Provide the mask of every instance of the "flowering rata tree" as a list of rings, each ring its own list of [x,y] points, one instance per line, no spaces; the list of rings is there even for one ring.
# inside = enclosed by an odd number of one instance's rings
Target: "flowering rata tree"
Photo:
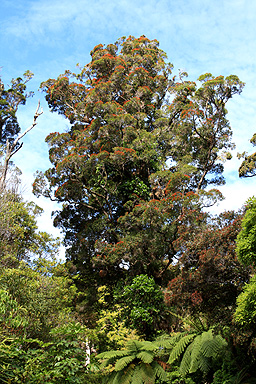
[[[230,157],[232,131],[226,118],[226,103],[233,95],[241,92],[243,85],[236,76],[214,77],[209,73],[199,77],[199,85],[186,79],[187,73],[180,73],[178,79],[172,76],[172,65],[166,61],[166,54],[160,49],[156,40],[150,40],[143,36],[136,38],[129,36],[106,46],[98,45],[91,52],[91,61],[77,74],[67,71],[56,79],[50,79],[42,84],[50,109],[68,118],[71,128],[65,133],[52,133],[46,139],[50,148],[49,153],[52,167],[43,174],[38,174],[34,184],[34,193],[45,195],[62,203],[62,209],[55,213],[54,224],[64,230],[68,257],[73,260],[82,277],[89,276],[113,283],[122,276],[146,273],[162,283],[174,258],[180,257],[182,245],[200,225],[205,216],[200,215],[202,207],[213,203],[220,196],[217,191],[204,192],[208,184],[222,184],[222,160]]]

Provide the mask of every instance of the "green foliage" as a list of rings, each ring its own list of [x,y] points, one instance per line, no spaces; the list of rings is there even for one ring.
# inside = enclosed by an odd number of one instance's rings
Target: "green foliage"
[[[29,350],[25,368],[23,374],[27,383],[43,383],[47,382],[56,383],[60,382],[67,383],[75,383],[79,384],[83,382],[82,376],[85,370],[87,356],[85,348],[86,346],[86,329],[81,324],[70,321],[68,323],[56,328],[52,329],[50,333],[52,337],[53,341],[49,343],[41,344],[41,348],[31,349]]]
[[[0,286],[8,292],[8,297],[18,303],[18,309],[17,316],[20,316],[26,320],[26,324],[23,328],[23,335],[28,337],[35,338],[48,339],[50,329],[58,324],[60,320],[64,321],[72,318],[69,314],[76,292],[76,288],[69,279],[61,276],[44,276],[22,263],[19,268],[3,269],[0,274]]]
[[[153,278],[151,278],[146,275],[139,275],[132,280],[132,283],[119,290],[116,296],[118,300],[120,300],[123,306],[123,315],[127,324],[136,329],[140,333],[148,338],[153,336],[156,331],[159,324],[164,316],[165,307],[163,294],[159,286],[155,283]]]
[[[42,213],[42,209],[33,202],[25,202],[22,197],[18,192],[20,180],[18,171],[14,168],[13,172],[4,189],[0,191],[0,265],[3,267],[16,267],[21,260],[28,261],[36,257],[55,257],[58,252],[58,248],[60,244],[59,239],[54,239],[49,233],[38,231],[37,221],[37,217]]]
[[[168,379],[164,382],[166,383],[173,384],[197,384],[193,379],[189,377],[185,377],[181,375],[179,368],[177,366],[177,370],[173,367],[171,372],[166,372],[167,378]],[[158,381],[156,381],[156,384],[158,384]],[[161,383],[160,381],[159,384]]]
[[[21,383],[22,375],[19,375],[19,372],[23,372],[25,362],[26,354],[21,348],[21,344],[18,341],[18,339],[12,338],[7,338],[0,341],[0,383],[3,384],[16,383],[14,382]]]
[[[94,344],[97,344],[99,351],[122,348],[129,340],[134,339],[139,339],[139,336],[137,335],[135,330],[130,328],[125,325],[125,321],[121,305],[115,304],[109,305],[108,300],[111,296],[106,286],[101,286],[98,290],[100,297],[98,301],[101,308],[98,311],[98,317],[95,328],[91,331],[91,340],[93,340]]]
[[[256,265],[256,257],[255,259],[256,251],[256,201],[255,197],[248,199],[246,206],[246,212],[244,217],[242,221],[242,229],[238,235],[237,240],[237,246],[236,250],[238,258],[243,264],[248,265]]]
[[[83,377],[86,372],[88,343],[88,330],[78,322],[73,321],[71,317],[62,318],[58,317],[59,326],[53,328],[53,324],[48,336],[48,343],[36,338],[28,339],[25,337],[33,329],[35,334],[35,326],[29,323],[34,320],[30,312],[33,305],[38,310],[38,303],[36,303],[34,297],[31,307],[26,303],[26,310],[19,305],[6,291],[0,290],[0,306],[2,314],[0,321],[0,373],[1,383],[17,382],[18,383],[43,383],[47,382],[56,383],[60,381],[64,383],[84,383]],[[36,329],[38,335],[42,340],[42,333],[40,329]],[[53,313],[48,312],[45,316],[50,317]]]
[[[245,367],[235,374],[233,366],[231,369],[224,369],[227,368],[223,363],[223,368],[217,371],[216,371],[214,375],[213,384],[254,384],[256,383],[256,379],[252,377],[251,376],[249,372],[248,367]]]
[[[242,293],[238,296],[237,301],[237,306],[236,311],[234,315],[234,318],[237,324],[244,327],[255,328],[256,312],[256,276],[253,276],[248,284],[245,285]]]
[[[34,76],[30,71],[26,71],[23,75],[23,78],[19,77],[16,79],[12,79],[10,86],[6,88],[2,82],[0,77],[0,144],[6,144],[7,139],[13,140],[20,130],[16,115],[19,105],[24,105],[28,97],[32,95],[32,93],[26,93],[26,85],[29,80]]]

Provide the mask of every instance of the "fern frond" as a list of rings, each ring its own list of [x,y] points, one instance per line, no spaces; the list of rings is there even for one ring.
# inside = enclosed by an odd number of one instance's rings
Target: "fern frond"
[[[198,368],[205,376],[208,373],[211,367],[212,366],[211,361],[210,359],[205,357],[201,354],[201,357],[198,362]]]
[[[127,351],[123,350],[113,350],[111,351],[106,351],[101,353],[96,356],[97,359],[108,359],[120,357],[124,356],[128,354]]]
[[[124,383],[125,381],[124,372],[118,371],[120,372],[115,372],[115,375],[113,375],[113,380],[109,382],[112,384],[117,384]],[[125,382],[128,384],[130,383],[130,380]]]
[[[130,340],[127,344],[127,350],[133,353],[137,353],[141,351],[142,350],[152,350],[152,343],[148,341]]]
[[[202,358],[201,355],[202,339],[202,335],[199,335],[195,337],[191,350],[191,359],[189,371],[190,373],[195,372],[198,370],[200,359]]]
[[[144,384],[143,373],[141,369],[141,368],[140,364],[139,366],[135,367],[132,377],[131,382],[131,384]],[[122,382],[118,383],[121,384],[121,383]]]
[[[154,343],[158,348],[162,348],[169,349],[175,344],[173,341],[173,339],[174,337],[168,335],[164,335],[159,337],[154,341]]]
[[[128,384],[132,383],[134,372],[136,368],[135,369],[135,364],[130,364],[125,370],[123,373],[122,379],[118,382],[118,384],[122,383],[123,384]]]
[[[153,361],[151,365],[153,370],[154,370],[155,378],[159,378],[161,381],[165,381],[167,380],[167,376],[165,371],[161,366],[160,364],[155,361]]]
[[[150,381],[148,382],[153,381],[154,383],[154,377],[155,377],[153,368],[152,367],[150,364],[146,364],[142,363],[140,366],[141,373],[142,377],[145,382]]]
[[[154,353],[151,351],[143,351],[136,355],[137,358],[142,360],[142,362],[148,364],[152,362],[154,358]]]
[[[202,350],[201,350],[203,355],[209,358],[217,358],[217,357],[222,355],[223,352],[227,346],[227,343],[225,339],[220,335],[216,335],[210,340],[204,340],[204,342],[202,344]]]
[[[159,348],[158,347],[154,342],[146,341],[144,341],[140,343],[142,343],[142,344],[140,348],[140,350],[149,351],[154,351]]]
[[[182,354],[186,348],[189,343],[194,339],[196,335],[194,334],[188,334],[180,339],[177,344],[173,348],[169,357],[168,363],[171,364],[179,358],[180,358]]]
[[[101,367],[104,368],[108,366],[109,365],[114,365],[118,357],[122,357],[127,355],[127,351],[107,351],[97,355],[96,358],[102,360],[101,363]]]
[[[191,366],[191,353],[193,346],[193,341],[187,348],[182,358],[179,369],[180,374],[181,374],[184,378],[189,371]]]
[[[171,346],[175,346],[183,337],[188,335],[189,334],[186,330],[185,332],[181,332],[172,334],[170,337],[170,342]]]
[[[133,355],[123,357],[116,362],[115,367],[115,371],[120,371],[122,370],[133,361],[136,357],[137,356],[133,354]]]
[[[120,372],[116,373],[117,372],[111,372],[113,373],[109,374],[104,378],[103,383],[106,384],[113,384],[115,382],[116,378],[118,379],[119,381],[120,379]],[[118,374],[119,377],[118,378],[117,377]]]

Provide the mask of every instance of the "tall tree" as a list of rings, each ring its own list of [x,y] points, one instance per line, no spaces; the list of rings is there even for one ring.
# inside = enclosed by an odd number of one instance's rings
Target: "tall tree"
[[[62,210],[55,214],[54,224],[64,230],[68,257],[74,261],[83,279],[92,275],[101,280],[115,281],[120,275],[145,273],[153,276],[161,282],[173,258],[179,256],[180,250],[178,244],[195,229],[199,213],[203,206],[217,199],[219,193],[202,191],[209,183],[220,184],[223,180],[221,159],[230,157],[228,150],[232,148],[231,137],[232,132],[226,117],[225,103],[235,94],[241,92],[244,84],[235,76],[214,78],[210,73],[200,77],[201,86],[186,80],[186,74],[180,74],[179,80],[171,76],[172,65],[166,62],[166,54],[160,49],[156,40],[150,40],[143,36],[137,38],[130,36],[105,47],[100,44],[91,51],[92,60],[77,74],[67,71],[56,79],[50,79],[42,84],[50,108],[66,117],[72,123],[69,131],[61,134],[57,132],[50,134],[46,140],[50,147],[49,153],[52,167],[43,174],[39,174],[34,185],[34,194],[42,194],[63,203]]]

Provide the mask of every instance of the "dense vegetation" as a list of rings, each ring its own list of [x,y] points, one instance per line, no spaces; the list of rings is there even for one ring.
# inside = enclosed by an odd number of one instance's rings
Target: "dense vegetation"
[[[67,261],[60,263],[57,257],[59,240],[37,230],[36,217],[42,211],[35,204],[24,201],[19,191],[19,172],[12,163],[8,163],[8,176],[1,185],[0,221],[0,383],[71,383],[156,384],[165,383],[188,384],[256,383],[255,359],[256,355],[256,281],[254,275],[256,248],[256,201],[253,197],[239,212],[227,211],[213,217],[205,208],[210,207],[223,198],[216,186],[223,184],[223,162],[231,158],[232,132],[227,116],[226,104],[233,96],[241,93],[244,85],[235,75],[214,77],[209,72],[190,82],[186,73],[172,74],[173,68],[155,40],[130,37],[106,46],[98,45],[91,52],[91,61],[76,74],[67,71],[56,79],[50,79],[41,84],[51,111],[63,115],[70,123],[70,129],[64,133],[53,132],[46,139],[52,168],[38,174],[33,185],[35,196],[43,195],[60,203],[61,209],[54,214],[54,225],[63,230]],[[16,143],[12,154],[22,146],[15,140],[20,131],[16,115],[19,106],[27,101],[26,84],[33,74],[26,72],[25,77],[14,80],[8,90],[1,82],[0,131],[3,170],[9,143]],[[254,155],[244,154],[239,176],[254,175]]]

